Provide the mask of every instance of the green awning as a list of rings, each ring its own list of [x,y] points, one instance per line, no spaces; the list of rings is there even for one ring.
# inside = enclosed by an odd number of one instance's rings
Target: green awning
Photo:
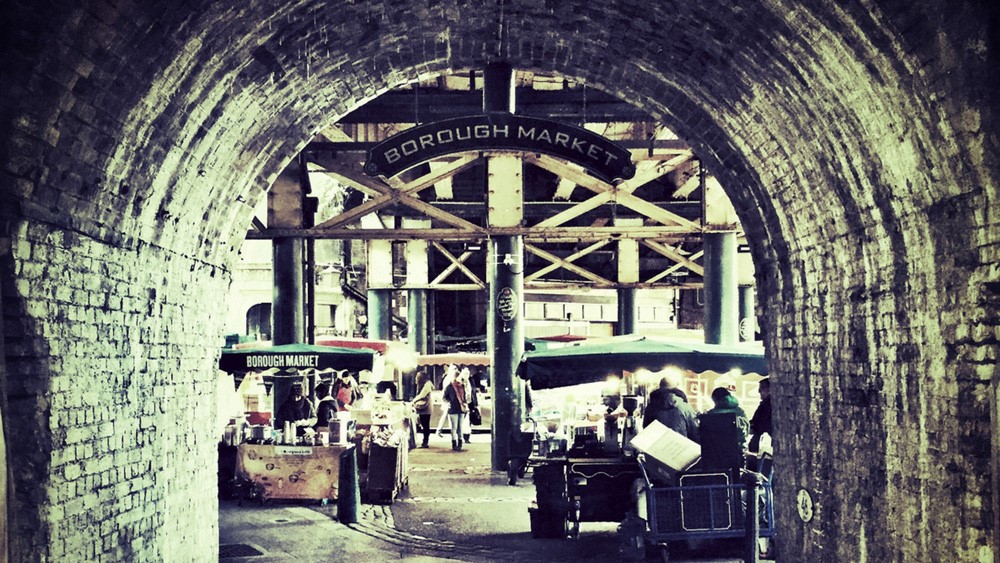
[[[662,340],[651,337],[624,336],[594,341],[587,341],[559,348],[525,352],[518,367],[518,375],[531,383],[533,390],[604,381],[609,376],[645,369],[655,373],[666,367],[674,367],[699,373],[709,371],[724,373],[735,369],[745,373],[767,374],[767,363],[762,346],[726,346],[691,342]]]

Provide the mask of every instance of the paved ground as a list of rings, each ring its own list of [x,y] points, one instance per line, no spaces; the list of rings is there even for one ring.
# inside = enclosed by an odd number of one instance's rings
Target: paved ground
[[[448,437],[432,438],[431,448],[411,450],[409,486],[392,505],[362,505],[360,523],[347,526],[336,521],[336,503],[324,506],[317,503],[272,501],[264,506],[220,500],[220,561],[253,563],[404,560],[409,561],[504,561],[513,562],[546,561],[556,562],[619,561],[619,537],[616,523],[582,523],[579,539],[532,539],[527,508],[535,493],[529,476],[516,486],[507,486],[505,474],[490,471],[488,435],[476,434],[467,450],[453,453]],[[713,545],[699,551],[673,554],[672,561],[738,562],[732,546]],[[237,556],[240,546],[247,546],[260,554]]]

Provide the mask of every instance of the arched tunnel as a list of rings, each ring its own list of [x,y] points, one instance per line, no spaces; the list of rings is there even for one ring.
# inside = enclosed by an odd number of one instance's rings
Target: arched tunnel
[[[998,527],[1000,291],[1000,219],[998,215],[998,12],[990,2],[609,1],[501,0],[167,2],[10,0],[4,9],[0,199],[3,420],[7,473],[7,544],[11,560],[209,560],[218,542],[214,464],[215,373],[224,294],[255,203],[318,130],[385,92],[422,78],[507,60],[513,67],[572,77],[642,108],[686,140],[726,188],[750,239],[774,392],[776,461],[783,469],[775,500],[783,561],[997,561]],[[797,509],[800,490],[810,494],[814,515],[806,523]]]

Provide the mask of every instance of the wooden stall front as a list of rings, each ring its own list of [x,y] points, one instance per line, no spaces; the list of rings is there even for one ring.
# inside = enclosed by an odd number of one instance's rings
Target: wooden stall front
[[[243,443],[237,446],[237,475],[252,481],[262,488],[262,494],[264,499],[303,499],[307,500],[334,499],[338,498],[339,466],[339,457],[349,446],[331,445],[327,446],[266,445]]]

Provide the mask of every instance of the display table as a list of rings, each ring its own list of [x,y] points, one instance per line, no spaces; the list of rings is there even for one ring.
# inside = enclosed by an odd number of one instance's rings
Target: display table
[[[339,457],[350,445],[313,446],[261,445],[243,443],[237,446],[237,475],[250,480],[262,488],[263,499],[336,499],[338,493]]]

